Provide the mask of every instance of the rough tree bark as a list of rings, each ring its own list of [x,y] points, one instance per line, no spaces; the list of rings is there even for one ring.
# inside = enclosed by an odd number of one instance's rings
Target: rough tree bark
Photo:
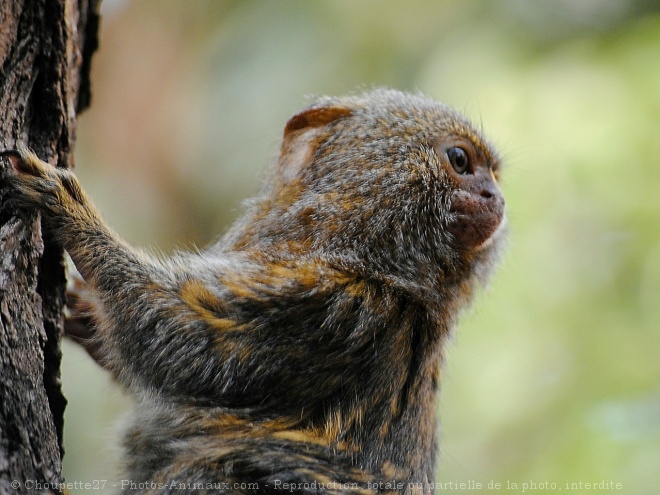
[[[6,200],[6,192],[0,186],[0,493],[58,493],[62,477],[61,471],[63,416],[66,403],[60,388],[60,341],[65,290],[65,269],[62,249],[53,243],[46,232],[41,231],[39,217],[35,214],[17,214]],[[13,148],[18,141],[27,144],[42,158],[61,167],[72,167],[77,113],[87,107],[90,101],[89,71],[91,56],[97,45],[98,15],[98,0],[1,0],[0,8],[0,149]],[[0,184],[8,163],[1,162],[0,167]]]

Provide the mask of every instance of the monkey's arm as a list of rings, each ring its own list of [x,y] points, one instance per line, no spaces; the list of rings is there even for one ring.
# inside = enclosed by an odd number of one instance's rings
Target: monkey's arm
[[[6,152],[14,171],[8,179],[13,189],[13,199],[23,207],[37,209],[55,237],[69,253],[95,298],[88,308],[96,325],[102,360],[125,383],[138,389],[155,390],[170,396],[230,406],[249,406],[274,400],[294,402],[300,398],[327,395],[339,387],[348,388],[353,377],[362,377],[369,372],[376,334],[368,328],[388,328],[381,311],[370,312],[357,302],[356,294],[367,290],[365,285],[309,262],[296,266],[260,261],[256,263],[239,255],[231,259],[215,256],[185,255],[166,262],[153,259],[132,248],[108,227],[82,190],[75,176],[67,170],[55,168],[23,149]],[[341,316],[358,325],[342,325]],[[336,359],[323,359],[330,352]],[[340,315],[329,320],[327,314]]]
[[[85,281],[92,286],[112,288],[121,285],[125,290],[132,284],[142,285],[152,278],[157,266],[148,258],[129,246],[105,224],[100,214],[84,192],[74,174],[67,170],[55,167],[41,160],[25,147],[14,150],[5,150],[0,154],[9,160],[14,172],[5,178],[11,187],[9,199],[23,209],[42,212],[42,222],[47,224],[57,240],[69,253]],[[119,296],[125,295],[126,290],[119,292]]]

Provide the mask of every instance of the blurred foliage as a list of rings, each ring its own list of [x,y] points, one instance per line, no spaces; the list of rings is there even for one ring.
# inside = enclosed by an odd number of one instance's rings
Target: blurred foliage
[[[275,154],[285,120],[305,103],[307,94],[340,94],[378,85],[423,92],[459,107],[485,128],[505,157],[504,184],[512,233],[507,256],[486,294],[466,316],[448,352],[440,411],[443,429],[439,481],[481,482],[488,493],[487,483],[551,483],[612,481],[623,484],[622,494],[658,493],[660,456],[660,139],[660,12],[655,1],[597,0],[528,2],[523,0],[366,1],[155,1],[127,2],[104,0],[100,50],[93,62],[93,104],[80,118],[76,172],[111,224],[133,244],[170,250],[210,242],[240,213],[241,201],[255,192]],[[80,350],[66,344],[63,380],[67,396],[65,476],[71,481],[108,478],[118,436],[111,426],[128,401]]]

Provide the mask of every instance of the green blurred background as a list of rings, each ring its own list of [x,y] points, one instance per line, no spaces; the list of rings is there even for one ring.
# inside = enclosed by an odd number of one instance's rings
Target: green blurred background
[[[488,482],[519,486],[512,493],[554,483],[566,491],[565,482],[621,482],[623,489],[588,493],[660,494],[660,9],[654,1],[611,0],[283,1],[103,1],[100,49],[93,61],[93,104],[79,120],[76,172],[109,221],[130,243],[167,252],[210,242],[241,212],[241,202],[258,190],[266,166],[275,160],[285,119],[306,103],[305,94],[342,94],[379,85],[424,92],[465,112],[486,130],[505,158],[504,183],[512,233],[508,251],[489,288],[465,317],[449,349],[440,408],[442,457],[437,480],[483,483],[484,488],[470,493],[490,493]],[[116,424],[130,401],[82,351],[66,342],[63,378],[67,399],[64,470],[68,482],[119,478]],[[533,493],[554,493],[559,490],[537,489]]]

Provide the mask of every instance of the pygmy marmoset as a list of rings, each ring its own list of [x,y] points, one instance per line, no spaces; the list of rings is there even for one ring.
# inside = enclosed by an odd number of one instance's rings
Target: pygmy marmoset
[[[382,89],[343,98],[321,98],[287,121],[278,163],[261,193],[249,205],[243,217],[209,249],[158,260],[127,245],[103,220],[70,171],[44,163],[24,147],[2,153],[12,165],[7,179],[13,200],[22,208],[37,208],[45,227],[68,252],[84,280],[75,298],[68,327],[87,330],[96,359],[138,398],[133,423],[126,435],[127,493],[428,493],[433,482],[436,460],[436,404],[444,342],[477,283],[487,278],[504,238],[505,208],[498,182],[501,167],[496,152],[467,120],[445,105],[423,96]]]

